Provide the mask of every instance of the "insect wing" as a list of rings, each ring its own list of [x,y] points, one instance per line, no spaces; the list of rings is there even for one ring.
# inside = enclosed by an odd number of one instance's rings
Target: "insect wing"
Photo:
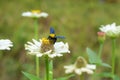
[[[50,30],[50,34],[55,34],[54,28],[51,27]]]
[[[56,36],[56,38],[65,39],[65,37],[63,36]]]

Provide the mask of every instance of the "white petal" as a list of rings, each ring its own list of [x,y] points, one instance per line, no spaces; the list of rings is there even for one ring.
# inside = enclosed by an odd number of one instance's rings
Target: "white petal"
[[[32,15],[32,13],[30,12],[23,12],[22,15],[23,16],[31,17]]]
[[[34,13],[27,11],[29,12],[24,12],[23,11],[22,16],[27,17],[34,17],[38,18],[42,17],[46,18],[48,15],[48,14],[44,12],[38,13]]]
[[[44,17],[44,18],[48,17],[48,14],[44,12],[43,11],[40,15],[40,17]]]
[[[59,57],[63,56],[63,54],[56,53],[58,54],[55,55]]]
[[[54,46],[55,50],[55,53],[70,53],[68,45],[68,43],[64,44],[63,42],[56,42]]]
[[[57,53],[54,53],[47,55],[51,58],[53,58],[57,56],[60,57],[64,55]]]
[[[44,56],[42,55],[44,54],[40,54],[40,53],[35,56],[40,57]]]
[[[41,46],[41,42],[38,41],[34,39],[32,39],[35,45],[40,46]]]
[[[49,57],[52,58],[56,57],[56,54],[48,54]]]
[[[79,75],[83,74],[82,73],[81,69],[75,69],[75,73]]]
[[[115,27],[116,25],[115,21],[114,23],[111,24],[111,26]]]
[[[53,51],[51,50],[48,51],[43,54],[47,54],[47,55],[51,53]]]
[[[70,65],[68,66],[64,66],[65,70],[65,73],[69,74],[67,73],[72,73],[73,72],[75,68],[74,65]]]
[[[87,64],[86,67],[86,68],[93,69],[93,70],[96,69],[96,65]]]
[[[1,39],[0,42],[0,50],[9,50],[11,49],[9,48],[13,46],[12,42],[8,39]]]
[[[91,69],[85,68],[81,68],[81,71],[84,72],[88,73],[89,74],[93,74],[93,71]]]
[[[27,44],[25,44],[25,50],[29,51],[28,52],[28,54],[36,55],[37,53],[37,55],[40,54],[41,56],[40,49],[41,43],[37,41],[34,39],[33,38],[33,43],[31,42],[27,42]]]

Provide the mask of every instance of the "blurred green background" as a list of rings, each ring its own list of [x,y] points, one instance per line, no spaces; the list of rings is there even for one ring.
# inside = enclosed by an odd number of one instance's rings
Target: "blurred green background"
[[[30,18],[23,17],[21,16],[22,12],[34,10],[32,9],[40,9],[40,10],[48,13],[49,17],[45,19],[43,18],[39,19],[39,38],[45,37],[49,34],[49,30],[50,26],[54,26],[57,35],[63,35],[67,38],[63,41],[69,43],[71,53],[70,54],[66,54],[62,57],[54,59],[54,75],[55,79],[57,77],[64,76],[64,70],[63,66],[71,64],[75,61],[78,56],[82,56],[86,58],[88,61],[88,57],[86,52],[86,48],[88,47],[96,51],[97,53],[99,46],[99,44],[97,40],[97,32],[99,31],[99,27],[102,25],[111,24],[115,21],[117,25],[120,25],[120,0],[0,0],[0,39],[9,39],[14,42],[14,46],[11,51],[0,51],[0,80],[29,80],[25,77],[24,77],[21,71],[24,71],[35,74],[35,57],[30,55],[27,55],[25,50],[24,49],[24,45],[27,41],[31,41],[34,35],[34,27],[33,20]],[[105,42],[102,57],[103,61],[107,63],[111,64],[111,41],[108,37]],[[118,37],[117,42],[117,49],[116,56],[117,54],[116,61],[116,66],[115,70],[117,75],[120,76],[120,63],[120,58],[119,60],[120,52],[120,46],[119,38]],[[41,76],[45,75],[44,74],[44,59],[40,59]],[[104,67],[104,71],[110,71],[110,69]],[[70,80],[76,80],[78,79],[74,78]],[[104,80],[108,80],[110,79],[106,79]]]

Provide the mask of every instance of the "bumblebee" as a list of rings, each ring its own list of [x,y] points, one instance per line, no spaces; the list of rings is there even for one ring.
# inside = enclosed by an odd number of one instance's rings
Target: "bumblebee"
[[[58,38],[64,39],[66,37],[62,36],[56,36],[55,31],[51,26],[50,31],[50,33],[48,37],[49,40],[51,44],[55,44],[55,42],[56,42]]]

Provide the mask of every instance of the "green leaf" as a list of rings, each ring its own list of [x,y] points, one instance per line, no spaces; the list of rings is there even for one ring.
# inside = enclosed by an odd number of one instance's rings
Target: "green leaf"
[[[25,72],[22,71],[23,74],[30,80],[40,80],[38,77],[29,73]]]
[[[102,63],[99,65],[110,68],[112,67],[110,65],[105,63]]]
[[[93,64],[100,64],[102,62],[100,58],[98,57],[96,53],[89,48],[86,49],[89,59],[89,62]]]
[[[119,77],[115,75],[113,79],[114,80],[120,80],[120,78]]]
[[[97,65],[106,67],[111,68],[111,66],[109,64],[103,63],[101,59],[100,59],[96,53],[89,48],[86,49],[88,50],[86,50],[89,58],[89,62],[93,64],[97,64]]]
[[[109,72],[110,73],[106,72],[101,72],[103,73],[98,74],[98,76],[109,78],[112,78],[112,74]]]
[[[109,72],[110,73],[106,72],[102,72],[104,73],[96,74],[99,76],[108,78],[112,78],[114,80],[120,80],[120,77],[116,76],[118,75],[113,75]]]
[[[53,80],[68,80],[69,78],[74,76],[74,74],[68,76],[62,77],[55,79]]]

